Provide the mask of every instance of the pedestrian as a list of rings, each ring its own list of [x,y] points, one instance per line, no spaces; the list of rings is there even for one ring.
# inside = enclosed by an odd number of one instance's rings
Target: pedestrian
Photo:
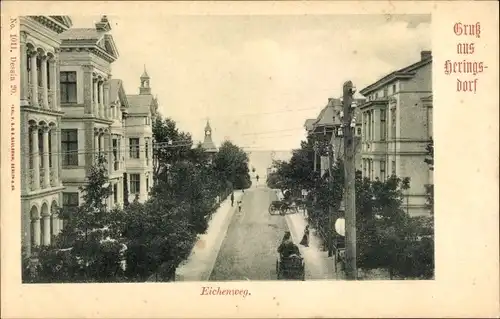
[[[300,243],[302,245],[306,247],[310,246],[309,245],[309,225],[306,225],[305,229],[304,230],[304,234]]]
[[[233,208],[234,204],[234,192],[231,193],[231,199],[230,197],[231,201],[231,205]]]
[[[242,200],[238,201],[238,208],[239,212],[241,212],[242,206],[242,201],[240,201]]]

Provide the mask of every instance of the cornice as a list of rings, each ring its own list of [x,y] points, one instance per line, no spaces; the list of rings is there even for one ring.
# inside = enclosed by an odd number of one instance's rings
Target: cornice
[[[36,108],[29,106],[21,106],[21,110],[27,112],[41,114],[45,115],[59,117],[57,116],[62,116],[66,113],[62,111],[53,110],[49,109]]]
[[[44,16],[30,16],[30,18],[45,26],[46,27],[59,34],[67,30],[68,28],[55,20],[51,18]]]
[[[105,60],[106,62],[111,63],[113,62],[117,59],[111,55],[101,48],[94,44],[81,44],[79,45],[75,43],[75,45],[69,46],[69,45],[65,43],[65,44],[61,45],[61,52],[85,52],[90,53]]]

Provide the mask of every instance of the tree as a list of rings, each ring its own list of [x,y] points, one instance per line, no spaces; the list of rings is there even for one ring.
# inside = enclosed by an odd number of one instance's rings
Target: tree
[[[248,164],[249,161],[247,153],[242,149],[229,141],[223,142],[215,156],[213,162],[216,173],[225,180],[231,182],[234,188],[239,189],[245,189],[251,187],[251,181]]]
[[[422,218],[412,218],[402,209],[403,197],[403,192],[409,188],[409,179],[392,176],[385,181],[363,179],[358,171],[356,178],[356,193],[357,215],[356,219],[358,264],[358,268],[369,269],[384,268],[388,270],[391,278],[394,276],[428,278],[432,277],[434,267],[433,260],[433,240],[432,235],[433,231],[426,219]]]
[[[34,281],[41,282],[104,282],[115,281],[122,271],[121,264],[124,245],[118,240],[119,231],[113,229],[111,221],[115,214],[108,211],[106,200],[112,193],[109,183],[106,167],[106,159],[102,156],[97,156],[96,164],[90,167],[86,185],[80,188],[83,195],[83,204],[74,210],[67,210],[63,209],[60,213],[60,217],[66,221],[66,225],[59,235],[55,237],[53,247],[41,247],[38,257],[39,262]]]
[[[177,127],[175,121],[169,118],[164,119],[160,116],[158,116],[153,123],[152,129],[154,142],[153,153],[153,176],[155,184],[160,173],[170,165],[178,161],[188,158],[193,144],[191,134],[180,131]]]
[[[432,217],[434,214],[434,185],[432,184],[427,184],[426,186],[425,184],[426,194],[426,205]],[[429,170],[432,171],[434,170],[434,145],[433,140],[431,137],[430,140],[427,146],[426,145],[427,157],[423,161],[429,165]]]

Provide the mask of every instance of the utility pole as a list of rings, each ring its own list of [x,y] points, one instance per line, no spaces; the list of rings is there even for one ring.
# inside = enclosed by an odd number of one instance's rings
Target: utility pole
[[[334,232],[333,216],[334,210],[332,206],[333,205],[329,205],[328,226],[327,231],[328,229],[328,238],[329,242],[328,247],[328,255],[329,257],[333,256],[333,230]],[[330,193],[332,191],[333,187],[332,188],[333,183],[332,164],[332,153],[333,149],[332,145],[329,141],[328,143],[327,152],[328,158],[327,156],[328,162],[328,172],[329,174],[328,181]]]
[[[355,154],[353,134],[355,127],[355,123],[353,117],[352,107],[353,97],[355,90],[351,81],[346,81],[343,86],[343,107],[344,111],[343,119],[344,151],[345,195],[345,220],[346,254],[346,276],[348,280],[357,280],[356,252],[356,219],[355,174]]]

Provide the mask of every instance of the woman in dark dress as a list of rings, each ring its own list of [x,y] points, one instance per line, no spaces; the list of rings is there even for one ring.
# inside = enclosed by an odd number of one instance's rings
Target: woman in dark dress
[[[306,247],[310,246],[309,245],[309,225],[308,225],[305,227],[304,234],[300,243],[302,245]]]

